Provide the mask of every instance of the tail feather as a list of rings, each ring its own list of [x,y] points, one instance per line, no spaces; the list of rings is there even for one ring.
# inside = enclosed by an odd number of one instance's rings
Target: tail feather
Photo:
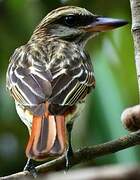
[[[48,117],[44,116],[34,116],[33,119],[32,125],[31,136],[30,136],[26,150],[26,153],[27,157],[28,157],[35,160],[44,160],[51,156],[55,156],[60,155],[64,153],[66,149],[66,140],[65,123],[65,119],[63,115],[59,116],[48,115]]]
[[[56,137],[54,145],[52,149],[51,148],[51,153],[54,153],[59,151],[60,153],[61,154],[62,154],[64,149],[65,149],[66,143],[66,137],[65,132],[66,134],[65,129],[65,121],[64,116],[56,116],[55,118],[57,133],[57,137]]]
[[[48,137],[45,138],[47,142],[47,147],[46,148],[47,152],[51,152],[50,151],[54,144],[56,137],[57,133],[56,135],[57,131],[56,133],[56,124],[54,116],[49,116],[48,119],[48,123],[49,121],[48,126]]]

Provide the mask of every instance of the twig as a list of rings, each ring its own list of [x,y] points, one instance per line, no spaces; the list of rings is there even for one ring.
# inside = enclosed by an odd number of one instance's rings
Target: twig
[[[77,164],[89,161],[94,159],[98,157],[113,153],[114,153],[127,148],[140,144],[140,131],[136,131],[138,132],[131,133],[128,135],[112,141],[98,145],[97,145],[90,147],[84,148],[75,152],[73,157],[72,160],[72,166],[76,165]],[[49,172],[59,170],[61,170],[65,168],[65,157],[62,157],[60,158],[47,163],[45,163],[41,165],[36,168],[38,173],[41,174],[45,172]],[[27,172],[20,172],[18,173],[3,177],[0,178],[2,180],[4,180],[9,179],[7,180],[16,179],[20,179],[24,177],[29,175],[29,173]]]

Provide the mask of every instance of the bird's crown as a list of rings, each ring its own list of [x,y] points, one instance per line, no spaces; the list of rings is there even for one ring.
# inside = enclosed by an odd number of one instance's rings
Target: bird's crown
[[[63,7],[58,8],[54,10],[53,10],[49,13],[48,14],[42,21],[40,25],[44,23],[49,23],[53,22],[53,21],[65,16],[71,15],[88,16],[93,16],[93,14],[84,8],[73,6],[65,6]]]

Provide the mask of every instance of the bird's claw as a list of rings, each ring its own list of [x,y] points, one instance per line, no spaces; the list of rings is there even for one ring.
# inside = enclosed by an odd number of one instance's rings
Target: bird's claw
[[[23,170],[24,171],[29,171],[31,175],[35,178],[37,178],[37,172],[35,167],[31,160],[29,159],[26,164]]]
[[[66,153],[66,157],[65,155],[66,161],[66,170],[67,172],[70,168],[72,164],[71,163],[72,158],[73,156],[73,152],[72,147],[69,147]]]

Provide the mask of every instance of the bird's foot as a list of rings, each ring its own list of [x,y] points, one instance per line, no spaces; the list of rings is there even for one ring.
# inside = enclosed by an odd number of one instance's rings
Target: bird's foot
[[[71,160],[72,162],[73,152],[72,147],[70,146],[67,151],[66,154],[65,159],[66,157],[66,166],[65,171],[68,171],[71,167],[72,165]]]
[[[37,178],[37,172],[35,167],[31,159],[28,159],[28,160],[25,166],[23,171],[29,171],[31,175],[35,178]]]
[[[67,124],[66,129],[67,127],[68,137],[68,150],[67,148],[65,159],[66,157],[66,166],[65,171],[68,171],[72,165],[73,150],[72,148],[71,139],[71,135],[73,124],[71,123],[69,124]]]

